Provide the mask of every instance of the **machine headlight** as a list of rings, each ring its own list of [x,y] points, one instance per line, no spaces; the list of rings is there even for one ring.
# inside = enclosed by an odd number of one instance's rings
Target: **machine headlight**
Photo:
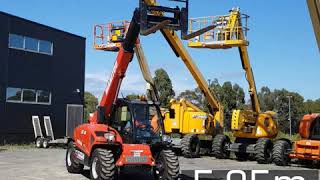
[[[171,141],[171,136],[167,135],[163,135],[162,138],[163,141],[166,142],[170,142],[171,144],[172,139]]]
[[[115,134],[108,132],[104,134],[104,137],[109,141],[115,141]]]

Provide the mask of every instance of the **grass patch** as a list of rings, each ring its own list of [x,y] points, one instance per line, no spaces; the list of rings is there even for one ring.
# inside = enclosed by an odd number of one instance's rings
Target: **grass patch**
[[[35,147],[34,143],[30,143],[28,144],[10,144],[0,145],[0,152],[3,151],[10,151],[19,150],[30,149],[34,149]]]

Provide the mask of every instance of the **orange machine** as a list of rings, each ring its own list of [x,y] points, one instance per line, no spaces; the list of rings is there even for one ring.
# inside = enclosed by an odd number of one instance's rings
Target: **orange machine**
[[[309,160],[320,160],[320,114],[309,114],[304,116],[300,123],[299,129],[299,133],[303,140],[297,141],[294,144],[292,153],[289,154],[289,157],[292,158],[302,159]]]
[[[301,161],[299,162],[308,163],[310,166],[314,160],[319,161],[320,159],[320,114],[309,114],[304,116],[300,122],[299,133],[302,138],[302,140],[297,141],[292,144],[289,140],[278,140],[274,146],[273,153],[273,161],[276,165],[280,166],[284,166],[288,165],[291,159],[297,159]]]

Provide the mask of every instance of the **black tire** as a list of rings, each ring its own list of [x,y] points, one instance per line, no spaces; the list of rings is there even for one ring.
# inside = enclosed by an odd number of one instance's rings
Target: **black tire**
[[[255,157],[256,161],[260,164],[268,164],[272,162],[272,154],[273,144],[271,140],[267,138],[259,138],[255,146]]]
[[[236,159],[239,161],[247,161],[249,157],[250,154],[248,153],[239,152],[235,152]]]
[[[43,138],[39,137],[37,138],[36,139],[35,144],[36,148],[42,148],[43,142]]]
[[[93,180],[114,180],[118,178],[117,168],[116,167],[113,153],[110,150],[98,148],[94,150],[94,151],[91,158],[90,169],[90,178]]]
[[[199,157],[200,151],[200,141],[197,135],[193,134],[186,134],[181,141],[182,151],[183,156],[187,158],[194,158]]]
[[[169,150],[162,150],[158,155],[156,159],[156,166],[153,173],[154,173],[154,178],[157,180],[174,180],[178,179],[180,169],[179,162],[178,158],[173,151]]]
[[[221,134],[218,135],[217,134],[213,140],[212,146],[212,150],[213,156],[219,159],[226,159],[230,157],[230,152],[227,148],[226,150],[226,145],[230,144],[231,142],[229,137],[225,135]]]
[[[290,143],[288,141],[284,140],[279,140],[275,142],[272,152],[272,158],[274,163],[279,166],[287,166],[289,164],[290,160],[289,156],[288,151],[291,147]]]
[[[84,165],[80,164],[81,163],[76,162],[74,158],[75,146],[73,142],[70,142],[68,145],[66,155],[66,166],[69,173],[81,173],[83,171]]]
[[[42,147],[46,149],[49,148],[49,139],[45,138],[44,138],[42,143]]]

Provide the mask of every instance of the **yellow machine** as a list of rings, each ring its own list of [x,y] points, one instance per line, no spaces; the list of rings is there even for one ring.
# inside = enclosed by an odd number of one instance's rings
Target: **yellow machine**
[[[247,49],[249,43],[246,37],[248,29],[247,24],[249,16],[244,14],[241,14],[239,8],[233,8],[228,15],[207,17],[202,18],[190,19],[189,24],[191,32],[210,25],[214,25],[215,28],[194,38],[189,41],[188,46],[192,48],[226,49],[236,47],[238,47],[243,69],[244,69],[249,86],[249,92],[251,100],[252,110],[234,110],[232,114],[231,127],[233,134],[236,139],[234,143],[231,143],[229,137],[221,135],[215,137],[213,145],[213,154],[218,158],[227,158],[230,154],[230,152],[234,152],[238,160],[246,160],[250,154],[254,154],[258,163],[267,163],[272,161],[271,153],[273,145],[271,139],[277,136],[278,131],[277,126],[273,118],[276,113],[270,112],[261,112],[255,83]]]
[[[191,118],[187,119],[177,118],[183,109],[184,109],[183,115],[187,115],[189,111],[185,109],[189,105],[189,109],[195,109],[199,112],[204,112],[190,103],[189,103],[184,107],[178,107],[183,105],[181,104],[172,105],[175,107],[170,110],[171,117],[167,118],[168,121],[165,120],[167,124],[165,130],[170,134],[180,135],[178,137],[172,136],[173,144],[181,149],[184,156],[190,158],[199,156],[200,148],[205,149],[209,152],[211,152],[213,139],[216,134],[222,131],[224,125],[223,108],[211,92],[208,84],[189,54],[183,44],[176,32],[176,31],[181,30],[181,37],[184,39],[192,38],[213,28],[213,26],[209,26],[194,32],[187,34],[188,24],[188,0],[174,0],[181,3],[186,3],[186,8],[182,8],[181,11],[187,14],[179,15],[174,15],[171,17],[165,19],[164,17],[166,14],[158,10],[162,7],[157,4],[156,0],[140,0],[140,4],[144,5],[143,9],[149,9],[148,16],[151,18],[141,18],[145,21],[142,25],[149,25],[147,31],[146,29],[142,35],[147,35],[151,32],[154,33],[153,28],[167,24],[177,23],[170,29],[166,28],[160,30],[162,34],[169,44],[176,56],[181,58],[195,80],[200,90],[201,90],[208,102],[210,107],[209,109],[210,113],[207,120],[201,120],[199,121],[206,123],[201,125],[203,128],[199,128],[197,124],[198,122],[197,118],[193,119]],[[183,122],[183,123],[179,123],[179,130],[174,123],[176,122]],[[155,19],[159,20],[159,22],[155,23]],[[186,119],[190,123],[184,123]],[[198,129],[201,131],[195,132],[194,130]]]
[[[313,25],[315,34],[319,49],[320,51],[320,8],[320,1],[318,0],[307,0],[308,7],[309,9],[310,15]]]
[[[220,120],[223,116],[219,113],[223,113],[221,110],[215,113],[216,118],[210,114],[205,112],[190,102],[185,99],[177,100],[173,98],[170,102],[170,109],[164,113],[164,118],[165,132],[171,135],[173,141],[174,147],[181,149],[184,156],[189,158],[199,156],[201,147],[207,153],[211,153],[212,143],[213,137],[217,134],[222,132],[223,121]],[[217,120],[221,121],[214,121]]]

